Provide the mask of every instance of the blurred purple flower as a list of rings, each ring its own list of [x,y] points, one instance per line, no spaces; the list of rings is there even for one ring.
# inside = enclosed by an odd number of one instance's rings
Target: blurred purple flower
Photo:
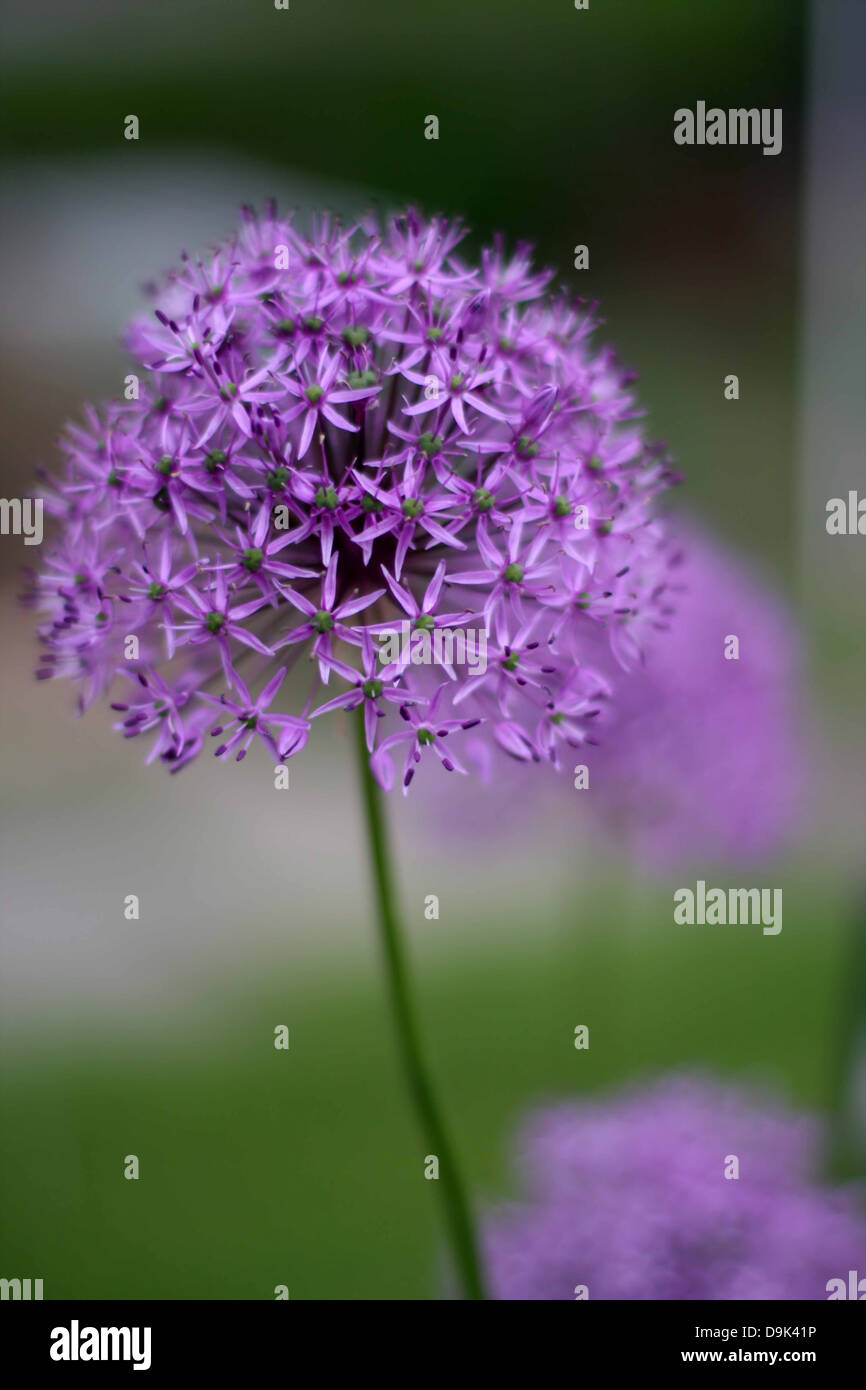
[[[209,701],[220,692],[238,721],[218,757],[258,733],[268,750],[288,757],[303,746],[310,716],[365,702],[371,766],[384,786],[395,778],[389,750],[405,742],[404,792],[419,761],[465,772],[459,750],[470,730],[522,761],[560,766],[587,737],[607,683],[587,664],[589,651],[631,664],[665,605],[666,546],[653,501],[673,476],[638,428],[629,372],[588,342],[596,322],[586,305],[543,296],[551,275],[533,270],[525,245],[508,260],[499,241],[472,267],[458,258],[459,224],[407,214],[345,226],[324,217],[306,237],[271,207],[260,218],[247,209],[238,236],[205,260],[184,262],[155,297],[153,316],[132,325],[126,341],[140,364],[131,397],[92,411],[65,435],[65,476],[45,493],[60,534],[37,577],[32,597],[45,612],[39,675],[77,678],[84,708],[121,678],[134,686],[126,732],[155,732],[157,756],[176,770],[198,755]],[[404,621],[421,634],[472,624],[491,628],[499,677],[480,681],[439,653],[425,671],[412,660],[376,673],[369,640]],[[313,662],[314,690],[291,720],[260,705],[302,653]],[[339,690],[325,703],[316,698],[333,679]]]
[[[784,1107],[774,1097],[687,1074],[671,1077],[608,1099],[561,1103],[535,1112],[524,1123],[518,1147],[526,1194],[521,1202],[494,1211],[486,1222],[484,1244],[492,1297],[508,1300],[606,1299],[611,1300],[825,1300],[830,1279],[848,1280],[849,1269],[866,1270],[866,1220],[853,1194],[820,1187],[813,1180],[821,1132],[813,1119]],[[737,1159],[739,1177],[725,1177]]]
[[[590,769],[592,802],[616,832],[625,830],[631,847],[645,863],[657,867],[697,859],[722,862],[761,856],[780,848],[795,829],[804,768],[809,756],[795,618],[755,570],[697,527],[678,520],[671,526],[679,546],[673,550],[669,592],[671,610],[663,627],[646,646],[642,661],[603,713],[595,732],[599,744],[582,760]],[[724,654],[732,637],[738,642],[738,656],[731,660]]]
[[[511,823],[516,834],[524,834],[526,798],[531,797],[537,816],[549,811],[560,829],[572,839],[576,820],[585,812],[624,851],[652,869],[665,870],[674,863],[727,862],[777,851],[796,830],[799,794],[810,752],[799,667],[799,645],[794,618],[757,572],[699,527],[678,517],[671,520],[664,595],[650,631],[640,632],[641,658],[625,674],[598,638],[598,625],[573,622],[560,638],[583,655],[587,702],[577,704],[587,737],[568,769],[588,768],[589,788],[575,791],[572,776],[526,781],[524,768],[477,738],[467,738],[466,755],[481,779],[442,788],[422,811],[448,835],[502,835]],[[496,682],[499,701],[507,708],[507,681],[529,671],[522,652],[534,633],[514,633],[509,650],[521,660],[494,660],[484,675],[467,681],[454,702],[459,705],[473,686]],[[738,659],[725,659],[725,642],[730,636],[739,639]],[[519,758],[500,725],[498,747]],[[537,729],[537,744],[543,746],[544,732]]]

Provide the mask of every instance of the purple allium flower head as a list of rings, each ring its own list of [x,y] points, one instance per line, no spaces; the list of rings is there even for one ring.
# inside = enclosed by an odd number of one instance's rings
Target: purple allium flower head
[[[586,1287],[589,1299],[638,1300],[825,1300],[829,1281],[866,1266],[866,1219],[853,1194],[818,1186],[813,1179],[821,1131],[810,1118],[785,1108],[774,1097],[689,1075],[668,1078],[610,1099],[563,1103],[535,1112],[524,1124],[518,1148],[526,1189],[525,1200],[491,1214],[485,1229],[486,1262],[493,1297],[509,1300],[574,1300],[578,1286]],[[735,1158],[740,1176],[725,1176]]]
[[[576,818],[585,816],[642,865],[665,871],[675,864],[737,861],[777,851],[793,838],[798,822],[799,791],[810,759],[810,734],[803,704],[799,644],[794,617],[760,574],[694,522],[674,515],[666,523],[670,542],[664,599],[651,631],[643,635],[641,657],[625,674],[619,668],[596,623],[571,633],[597,676],[596,692],[613,691],[615,697],[601,701],[588,740],[571,762],[588,768],[589,787],[575,792],[572,777],[536,779],[532,787],[536,815],[545,814],[572,842]],[[445,784],[421,811],[446,835],[503,835],[511,806],[514,833],[525,835],[525,788],[521,791],[518,772],[497,764],[485,742],[471,733],[466,740],[467,762],[481,774],[473,783]],[[740,645],[737,660],[725,657],[726,639],[736,636]],[[486,677],[487,683],[506,679],[495,661]],[[510,649],[521,653],[521,634],[513,635]]]
[[[810,758],[798,636],[793,615],[759,573],[693,523],[672,519],[668,595],[671,611],[643,653],[642,661],[605,710],[597,730],[598,744],[583,761],[590,767],[598,808],[619,833],[626,828],[631,848],[645,864],[663,867],[678,863],[740,861],[774,852],[795,834],[803,771]]]
[[[45,498],[60,532],[35,582],[33,597],[46,612],[40,677],[71,676],[81,682],[81,709],[124,679],[133,693],[116,701],[124,733],[153,735],[152,753],[175,770],[198,755],[214,700],[220,705],[218,757],[243,756],[257,734],[272,756],[289,757],[304,747],[312,717],[364,703],[368,746],[377,779],[390,788],[398,750],[404,791],[422,760],[465,772],[460,747],[470,729],[518,761],[561,763],[562,748],[583,743],[608,684],[587,661],[602,651],[624,665],[634,660],[664,605],[665,542],[652,503],[672,476],[659,452],[643,442],[627,374],[609,351],[592,348],[593,312],[563,295],[544,297],[550,274],[533,270],[525,245],[509,258],[498,241],[474,267],[459,258],[460,225],[407,212],[380,226],[370,217],[350,227],[322,218],[308,237],[270,206],[261,218],[246,209],[238,236],[202,261],[185,260],[126,339],[141,368],[127,399],[88,412],[65,436],[66,470]],[[491,667],[469,669],[430,639],[446,628],[491,637]],[[310,695],[290,717],[270,710],[285,674],[303,654],[312,661]],[[411,632],[412,656],[383,656],[389,628]]]

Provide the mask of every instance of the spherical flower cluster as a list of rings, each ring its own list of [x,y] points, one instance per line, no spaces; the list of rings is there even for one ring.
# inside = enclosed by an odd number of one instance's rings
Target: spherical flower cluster
[[[590,839],[600,830],[618,852],[632,856],[641,868],[666,873],[671,867],[739,862],[781,851],[800,829],[801,790],[813,757],[815,739],[804,707],[799,638],[793,614],[759,573],[696,522],[677,514],[667,519],[669,563],[666,590],[670,610],[644,645],[642,660],[626,673],[618,672],[599,625],[584,635],[584,649],[595,670],[616,688],[616,698],[605,704],[588,740],[571,767],[586,767],[586,785],[578,795],[572,777],[537,777],[521,796],[519,768],[495,757],[475,731],[466,736],[466,761],[481,774],[456,797],[447,778],[423,804],[419,813],[441,835],[470,846],[508,832],[525,837],[527,796],[531,794],[533,818],[544,823],[547,844],[561,835],[564,849],[579,831]],[[730,642],[734,635],[739,645],[734,659]]]
[[[509,1300],[605,1299],[640,1300],[826,1300],[831,1279],[847,1283],[849,1269],[862,1269],[866,1255],[866,1219],[853,1194],[819,1187],[811,1176],[817,1167],[820,1130],[810,1118],[787,1109],[774,1098],[691,1075],[671,1077],[611,1099],[561,1104],[538,1111],[525,1122],[519,1147],[527,1188],[525,1201],[490,1215],[485,1236],[487,1266],[494,1297]]]
[[[186,260],[155,295],[154,315],[131,326],[126,343],[144,370],[126,394],[66,433],[67,470],[45,497],[61,533],[34,584],[33,598],[43,609],[41,677],[70,676],[81,682],[82,709],[123,678],[130,690],[112,699],[124,735],[150,737],[149,755],[176,770],[198,755],[210,731],[217,756],[242,758],[256,737],[281,761],[304,748],[313,719],[336,709],[363,708],[372,772],[390,789],[400,755],[404,791],[422,759],[464,772],[459,742],[471,727],[519,761],[560,761],[562,746],[583,743],[610,685],[586,660],[596,632],[621,664],[633,660],[665,601],[666,542],[653,513],[654,496],[672,478],[662,458],[643,441],[627,375],[609,351],[591,348],[592,314],[585,306],[545,294],[550,274],[537,272],[522,245],[509,259],[498,242],[472,267],[457,256],[460,226],[406,212],[381,227],[371,218],[349,227],[322,218],[308,237],[269,207],[261,218],[246,210],[238,236],[205,261]],[[311,659],[312,689],[296,713],[278,712],[275,702],[287,672],[304,652]],[[459,664],[460,641],[484,633],[486,663]],[[410,636],[387,661],[382,653],[396,631]]]
[[[597,797],[588,799],[621,844],[624,840],[643,865],[662,871],[675,864],[737,862],[779,851],[793,838],[814,742],[803,700],[799,636],[793,615],[760,574],[695,523],[678,518],[671,525],[669,589],[675,611],[647,648],[642,662],[618,688],[616,702],[608,708],[608,722],[598,729],[598,746],[583,761],[589,765]]]

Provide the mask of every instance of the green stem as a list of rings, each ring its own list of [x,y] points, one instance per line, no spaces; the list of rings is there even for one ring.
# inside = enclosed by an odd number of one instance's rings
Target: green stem
[[[468,1203],[456,1159],[423,1056],[395,904],[396,900],[381,792],[371,773],[365,740],[363,704],[356,713],[358,757],[367,827],[378,901],[380,927],[390,994],[400,1049],[410,1088],[429,1150],[439,1160],[439,1183],[456,1263],[467,1298],[478,1300],[485,1298],[477,1245]]]

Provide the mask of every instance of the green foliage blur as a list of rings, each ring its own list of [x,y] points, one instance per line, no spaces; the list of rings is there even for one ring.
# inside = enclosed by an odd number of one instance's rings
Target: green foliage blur
[[[5,1196],[3,1268],[38,1273],[52,1298],[267,1299],[284,1283],[293,1299],[428,1299],[447,1291],[435,1183],[423,1180],[424,1153],[398,1067],[371,926],[358,922],[371,944],[365,967],[348,980],[325,975],[299,980],[287,932],[285,962],[210,999],[210,1011],[189,1024],[174,1016],[160,1043],[121,1029],[47,1038],[41,1049],[7,1057],[3,1067],[2,1185]],[[760,933],[744,939],[671,928],[669,895],[645,892],[637,931],[613,884],[590,897],[576,884],[554,942],[524,939],[448,959],[432,944],[415,953],[422,1019],[432,1061],[478,1202],[518,1194],[508,1151],[512,1129],[524,1107],[686,1067],[772,1082],[795,1103],[822,1108],[834,1073],[844,903],[821,901],[805,881],[790,885],[797,908],[770,949]],[[274,1022],[292,1019],[289,1051],[273,1049]],[[578,1052],[571,1041],[578,1022],[590,1027],[590,1049]],[[130,1152],[140,1159],[140,1180],[124,1180],[123,1159]],[[474,920],[464,927],[493,941],[498,923]]]

